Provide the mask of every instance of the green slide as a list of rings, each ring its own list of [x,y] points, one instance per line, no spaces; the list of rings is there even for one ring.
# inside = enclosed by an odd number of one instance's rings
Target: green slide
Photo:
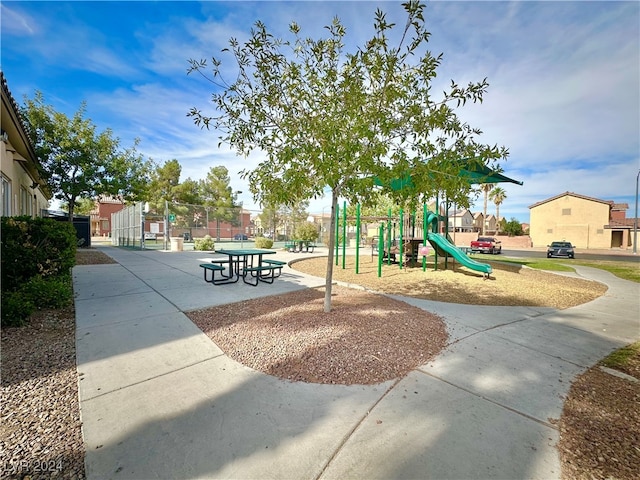
[[[428,240],[434,248],[435,248],[439,251],[443,251],[450,255],[462,265],[473,270],[481,272],[488,275],[492,273],[492,267],[487,264],[481,263],[470,258],[461,250],[454,245],[441,234],[433,233],[428,233]]]

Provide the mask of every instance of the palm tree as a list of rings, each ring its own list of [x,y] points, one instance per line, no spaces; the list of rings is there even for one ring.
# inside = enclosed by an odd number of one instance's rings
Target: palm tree
[[[496,232],[498,232],[500,228],[500,220],[499,211],[500,205],[507,197],[506,192],[500,187],[496,187],[491,190],[489,197],[493,202],[496,206],[496,218],[497,222],[496,227]]]
[[[483,216],[482,235],[484,236],[486,233],[486,227],[487,209],[487,205],[488,193],[493,189],[494,185],[495,184],[481,184],[480,188],[484,193],[484,201]]]

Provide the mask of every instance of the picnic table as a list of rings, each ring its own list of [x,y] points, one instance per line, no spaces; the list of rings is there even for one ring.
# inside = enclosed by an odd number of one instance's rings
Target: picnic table
[[[306,252],[309,253],[313,253],[316,244],[310,241],[294,240],[285,242],[285,247],[289,252],[296,253]]]
[[[273,283],[274,279],[281,273],[283,262],[269,261],[262,260],[264,255],[276,254],[276,251],[259,249],[223,249],[214,251],[215,253],[227,256],[227,259],[213,259],[210,264],[202,264],[200,265],[204,270],[205,281],[218,285],[230,283],[236,283],[241,278],[246,283],[255,286],[261,281],[268,283]],[[228,264],[227,274],[224,273],[223,263]],[[218,271],[222,277],[216,280],[215,275]],[[210,281],[207,276],[207,271],[212,272]]]

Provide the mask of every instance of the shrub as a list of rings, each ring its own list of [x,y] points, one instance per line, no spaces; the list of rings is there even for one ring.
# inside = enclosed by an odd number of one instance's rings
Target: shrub
[[[1,300],[1,320],[0,322],[2,327],[17,327],[26,324],[27,320],[33,312],[35,307],[28,297],[21,292],[3,292]]]
[[[63,308],[68,306],[72,303],[73,294],[71,277],[68,275],[52,278],[47,278],[37,275],[29,280],[18,292],[24,294],[25,298],[32,302],[35,307],[39,309],[52,308]]]
[[[209,251],[213,251],[215,248],[215,243],[210,235],[206,235],[202,238],[196,238],[194,241],[194,250]]]
[[[268,238],[262,237],[256,237],[255,240],[255,244],[256,248],[262,248],[267,249],[272,248],[273,244],[273,240]]]
[[[318,237],[318,229],[317,225],[311,222],[306,222],[301,224],[296,228],[294,236],[296,240],[311,242],[315,241]]]
[[[37,275],[44,277],[67,275],[75,264],[76,242],[76,232],[74,226],[67,222],[59,222],[52,219],[24,217],[3,217],[1,226],[2,230],[1,253],[1,270],[2,292],[16,291],[31,278]]]

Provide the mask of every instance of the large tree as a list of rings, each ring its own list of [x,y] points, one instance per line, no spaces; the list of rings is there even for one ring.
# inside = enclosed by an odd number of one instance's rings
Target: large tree
[[[119,139],[113,136],[113,131],[107,129],[99,133],[96,126],[88,119],[84,118],[86,107],[84,102],[72,118],[55,110],[51,105],[46,104],[42,92],[36,92],[34,99],[25,98],[25,106],[20,110],[25,121],[28,133],[40,163],[42,176],[50,187],[56,199],[60,200],[68,206],[69,220],[72,221],[76,204],[80,198],[94,198],[102,194],[116,197],[126,201],[144,198],[148,186],[151,163],[136,152],[137,141],[130,148],[122,148]]]
[[[472,158],[484,166],[507,155],[506,148],[478,144],[476,137],[482,132],[459,120],[453,107],[481,100],[488,86],[486,80],[460,88],[453,80],[441,98],[433,98],[431,88],[443,55],[434,56],[425,48],[430,35],[424,23],[424,4],[411,0],[403,5],[408,20],[398,31],[381,10],[375,12],[374,32],[370,40],[353,52],[345,52],[345,28],[337,17],[327,28],[328,36],[317,40],[304,37],[297,23],[290,24],[291,39],[279,39],[269,33],[263,23],[257,21],[249,39],[243,43],[231,38],[228,51],[238,72],[233,83],[223,78],[222,59],[190,60],[189,73],[198,72],[213,83],[212,100],[217,113],[209,115],[194,107],[189,113],[198,126],[217,129],[221,140],[245,156],[255,150],[263,151],[267,158],[251,171],[243,171],[254,197],[264,204],[289,204],[322,196],[326,187],[330,187],[332,199],[331,225],[335,226],[336,205],[341,197],[352,203],[366,202],[374,193],[374,177],[384,184],[411,174],[412,187],[392,192],[395,199],[417,203],[445,191],[450,200],[460,204],[467,202],[471,185],[458,175],[460,158]],[[324,310],[331,309],[331,287],[335,234],[333,226],[330,230]]]

